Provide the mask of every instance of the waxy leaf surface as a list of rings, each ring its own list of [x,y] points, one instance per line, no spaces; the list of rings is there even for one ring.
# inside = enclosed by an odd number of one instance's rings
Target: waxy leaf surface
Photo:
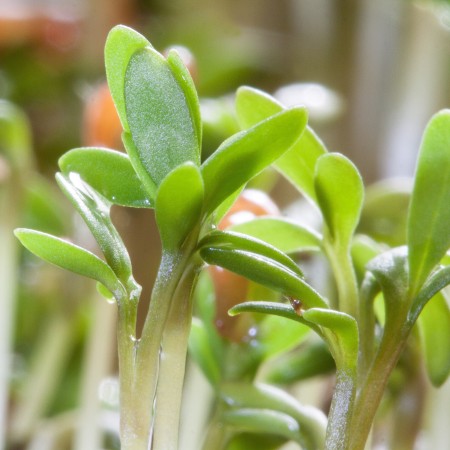
[[[321,236],[313,230],[289,219],[273,217],[263,217],[239,224],[233,225],[227,229],[257,238],[275,247],[281,251],[287,253],[293,253],[303,251],[318,251],[321,247]]]
[[[425,130],[418,159],[408,219],[408,240],[410,275],[410,285],[412,293],[417,293],[429,274],[445,254],[450,247],[450,234],[449,230],[450,214],[450,110],[444,110],[433,116]]]
[[[306,125],[307,117],[305,108],[296,108],[284,111],[261,122],[248,130],[240,132],[225,141],[202,165],[202,173],[205,184],[205,191],[206,211],[210,213],[216,209],[220,204],[262,170],[275,161],[292,146],[302,133]]]
[[[116,276],[112,270],[106,263],[90,252],[78,246],[48,234],[26,229],[16,229],[15,234],[22,244],[30,251],[37,256],[46,261],[60,267],[81,275],[97,280],[105,286],[119,299],[124,295],[124,290]]]
[[[352,237],[358,223],[363,201],[364,189],[361,177],[359,173],[351,161],[342,155],[330,153],[320,157],[317,162],[315,177],[315,187],[317,199],[319,205],[329,232],[334,242],[338,243],[343,248],[349,248]]]
[[[155,184],[159,185],[166,175],[179,165],[189,161],[200,164],[200,151],[196,119],[191,116],[191,105],[178,81],[165,58],[152,48],[145,48],[134,53],[131,58],[125,75],[125,98],[127,118],[131,135],[142,164]]]
[[[441,386],[447,379],[450,373],[450,310],[445,297],[442,293],[437,293],[426,305],[420,315],[418,321],[421,333],[425,357],[425,364],[429,378],[433,385],[437,387]]]
[[[301,192],[313,201],[316,199],[314,184],[314,174],[316,162],[319,157],[327,152],[326,148],[311,128],[307,126],[300,138],[291,149],[287,152],[275,163],[275,167]],[[236,101],[236,106],[238,118],[241,125],[244,129],[252,126],[258,122],[275,114],[283,110],[283,106],[279,102],[269,95],[257,89],[246,87],[238,89]]]
[[[128,156],[122,153],[116,151],[100,148],[78,148],[65,153],[59,160],[59,165],[62,172],[67,176],[71,171],[80,174],[81,178],[112,203],[118,205],[132,207],[148,208],[152,206],[151,201],[132,165]]]
[[[167,62],[169,65],[175,78],[184,92],[193,122],[199,149],[201,148],[202,142],[202,124],[200,112],[200,104],[194,82],[189,71],[176,50],[170,50],[170,51],[167,57]]]
[[[261,284],[281,293],[299,300],[309,307],[316,306],[328,307],[326,301],[310,286],[305,282],[303,278],[287,267],[274,260],[262,255],[242,250],[229,249],[220,247],[203,247],[200,252],[203,259],[208,263],[222,267],[245,277],[257,283]]]
[[[132,277],[132,273],[131,262],[125,246],[110,218],[110,208],[111,204],[82,180],[78,174],[72,172],[67,177],[59,172],[56,176],[57,182],[62,190],[82,217],[101,249],[108,263],[119,278],[125,285]]]
[[[179,247],[183,242],[187,235],[200,220],[203,203],[203,183],[199,168],[194,164],[188,162],[176,168],[168,174],[161,184],[157,193],[155,210],[156,214],[156,219],[164,249],[174,249]]]
[[[112,29],[108,35],[105,46],[105,66],[108,85],[124,130],[129,130],[126,114],[124,93],[125,77],[127,67],[131,57],[137,50],[147,47],[152,47],[148,40],[143,36],[131,28],[122,25],[118,25]]]

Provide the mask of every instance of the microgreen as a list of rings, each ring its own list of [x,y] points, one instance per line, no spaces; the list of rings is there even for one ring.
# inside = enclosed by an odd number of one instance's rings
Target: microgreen
[[[342,154],[330,153],[309,125],[305,107],[286,108],[266,93],[250,88],[239,88],[236,97],[236,115],[242,129],[226,139],[202,162],[202,124],[199,99],[191,76],[175,51],[164,57],[144,37],[129,28],[118,25],[108,35],[105,51],[107,80],[123,127],[123,140],[127,155],[114,150],[93,147],[72,149],[59,160],[58,184],[93,234],[103,257],[54,235],[20,228],[15,234],[26,248],[47,262],[98,281],[100,293],[115,298],[118,309],[118,342],[120,386],[121,446],[122,450],[176,450],[179,446],[178,432],[187,350],[200,367],[215,392],[214,413],[203,445],[205,449],[220,449],[231,443],[238,448],[256,441],[264,450],[291,439],[306,449],[363,449],[391,374],[411,344],[410,337],[419,319],[427,370],[434,385],[441,385],[450,373],[449,349],[450,311],[442,289],[450,283],[450,266],[440,264],[449,248],[450,158],[450,113],[444,110],[433,117],[425,130],[408,212],[403,215],[408,232],[406,241],[391,248],[376,240],[380,235],[359,236],[358,232],[372,229],[359,220],[370,215],[370,203],[364,203],[365,186],[356,166]],[[294,218],[261,217],[220,230],[215,228],[249,181],[272,165],[309,201],[322,219],[318,230]],[[136,281],[127,248],[110,216],[112,205],[154,209],[163,252],[141,334],[136,330],[141,288]],[[285,354],[301,345],[309,345],[298,361],[313,365],[310,370],[295,368],[298,379],[336,370],[336,382],[327,421],[318,408],[306,407],[280,389],[261,384],[257,377],[273,380],[288,380],[282,373],[294,367]],[[204,270],[207,265],[220,267],[246,288],[230,300],[230,314],[245,331],[231,343],[214,327],[218,295]],[[320,255],[335,291],[316,283],[302,267],[311,254]],[[384,305],[383,319],[373,305],[378,301]],[[440,351],[433,352],[433,340],[444,341]],[[272,359],[281,356],[279,367],[270,366]],[[222,294],[237,288],[228,282]],[[264,444],[261,434],[273,435]],[[316,340],[309,346],[310,329]],[[402,201],[409,198],[409,193],[402,193]]]

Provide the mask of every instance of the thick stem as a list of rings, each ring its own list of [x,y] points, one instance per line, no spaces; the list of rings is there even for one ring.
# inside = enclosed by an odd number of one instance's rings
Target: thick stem
[[[193,233],[183,248],[179,253],[163,252],[162,260],[152,294],[150,305],[144,325],[141,338],[137,341],[134,336],[136,322],[135,317],[131,319],[125,308],[119,309],[119,352],[122,356],[120,361],[121,407],[121,450],[148,450],[151,445],[155,411],[155,399],[160,367],[161,345],[175,295],[181,279],[187,268],[194,248],[197,242],[197,234]]]
[[[355,394],[356,376],[356,370],[346,370],[341,369],[337,371],[336,385],[333,396],[328,422],[325,445],[326,450],[342,450],[352,448],[348,444],[350,440],[350,436],[353,431],[349,426],[353,415]]]
[[[196,276],[196,267],[192,267],[185,273],[174,298],[163,337],[155,407],[156,411],[155,418],[152,449],[157,450],[177,450],[180,414],[188,341],[192,318],[192,297],[191,293]]]
[[[389,377],[397,362],[400,354],[405,344],[408,334],[399,320],[396,328],[391,330],[387,335],[385,334],[374,362],[369,371],[366,378],[360,387],[355,404],[353,416],[349,426],[352,431],[349,449],[355,450],[363,450],[371,429],[375,415],[384,393]]]

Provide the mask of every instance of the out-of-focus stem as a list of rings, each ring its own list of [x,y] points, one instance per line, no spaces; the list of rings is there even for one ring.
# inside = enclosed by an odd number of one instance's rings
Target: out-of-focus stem
[[[1,311],[0,318],[0,450],[4,448],[6,440],[5,426],[11,368],[12,356],[11,347],[14,304],[16,294],[17,274],[17,244],[13,236],[13,230],[15,225],[16,213],[16,208],[11,200],[10,192],[11,186],[0,186],[0,247],[1,251],[0,266],[0,307]]]
[[[11,421],[11,438],[13,442],[22,442],[32,433],[37,422],[41,418],[51,399],[55,388],[59,381],[72,348],[71,339],[73,332],[70,321],[64,315],[54,315],[51,320],[41,341],[37,343],[37,348],[27,380],[27,383],[23,389],[21,398],[14,411]]]
[[[73,450],[96,450],[101,448],[101,431],[99,427],[99,414],[100,410],[98,390],[100,383],[108,374],[112,364],[115,346],[115,341],[114,337],[116,328],[116,321],[117,317],[116,308],[106,302],[101,298],[94,298],[94,316],[87,344],[83,366],[84,370],[82,381],[81,406],[79,410],[79,416],[77,428],[74,440]]]

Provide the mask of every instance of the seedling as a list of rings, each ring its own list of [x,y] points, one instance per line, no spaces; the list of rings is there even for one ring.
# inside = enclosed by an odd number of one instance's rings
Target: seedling
[[[364,201],[364,184],[355,166],[343,155],[329,152],[307,124],[307,111],[301,107],[286,109],[265,93],[244,87],[237,92],[237,114],[243,130],[223,142],[205,161],[201,162],[202,128],[198,96],[188,71],[174,50],[163,58],[142,35],[120,25],[109,33],[105,50],[108,85],[123,127],[122,140],[128,154],[102,148],[80,148],[69,151],[59,160],[58,184],[87,224],[104,255],[104,260],[74,244],[38,231],[18,229],[16,235],[27,249],[49,262],[98,281],[98,290],[118,307],[118,343],[120,379],[121,449],[126,450],[177,450],[179,417],[189,335],[192,321],[193,294],[198,275],[205,263],[222,267],[280,294],[285,301],[251,301],[232,307],[231,315],[248,312],[284,317],[286,331],[312,329],[322,339],[336,367],[336,385],[326,428],[323,414],[315,408],[305,407],[280,390],[253,382],[249,373],[238,383],[230,383],[218,359],[220,340],[207,324],[207,314],[194,324],[190,347],[220,399],[203,447],[213,449],[225,448],[233,438],[233,430],[256,434],[253,438],[243,437],[238,448],[273,448],[279,441],[258,439],[263,432],[299,443],[305,449],[363,449],[390,375],[425,304],[432,320],[424,320],[421,326],[426,337],[437,327],[447,339],[440,344],[447,350],[429,359],[428,370],[435,384],[443,384],[450,370],[449,308],[440,292],[450,281],[450,272],[443,259],[450,245],[448,229],[450,192],[450,112],[442,111],[431,120],[424,135],[408,217],[408,237],[406,245],[385,251],[354,238]],[[324,219],[321,232],[284,218],[259,218],[226,231],[215,228],[248,181],[272,164],[314,204]],[[135,281],[128,252],[110,218],[111,205],[154,209],[163,251],[142,333],[136,335],[137,308],[142,288]],[[323,253],[330,265],[336,284],[336,297],[328,299],[307,281],[299,265],[287,253],[315,250]],[[385,306],[385,319],[375,316],[373,303],[380,296]]]

